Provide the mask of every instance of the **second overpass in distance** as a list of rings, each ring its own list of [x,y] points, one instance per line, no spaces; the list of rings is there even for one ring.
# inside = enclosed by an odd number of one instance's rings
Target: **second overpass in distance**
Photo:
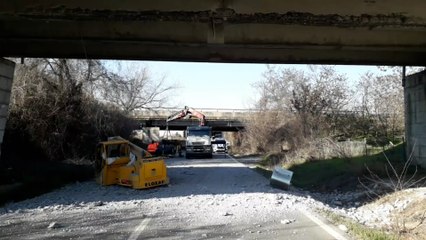
[[[203,113],[206,117],[206,125],[211,126],[213,131],[239,131],[244,129],[245,125],[244,121],[256,110],[248,109],[231,109],[201,108],[197,108],[197,110]],[[133,118],[140,122],[143,127],[158,127],[163,130],[167,128],[170,130],[185,130],[187,126],[195,126],[199,125],[199,120],[195,118],[185,119],[181,119],[167,123],[166,120],[168,116],[181,110],[178,108],[158,108],[160,109],[138,111],[133,114]]]

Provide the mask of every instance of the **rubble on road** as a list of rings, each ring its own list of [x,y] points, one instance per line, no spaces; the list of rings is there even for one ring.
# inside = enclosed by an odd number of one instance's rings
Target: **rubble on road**
[[[348,229],[345,225],[341,224],[337,226],[339,227],[338,228],[344,232],[348,232]]]
[[[366,225],[376,227],[391,226],[393,217],[398,213],[405,217],[409,213],[415,216],[419,216],[417,212],[408,212],[418,201],[426,199],[426,188],[414,190],[408,190],[384,200],[364,205],[368,197],[362,189],[352,192],[313,193],[292,187],[287,191],[272,188],[267,184],[269,180],[255,174],[240,181],[242,175],[235,177],[235,183],[221,182],[221,178],[216,176],[211,179],[204,179],[205,174],[194,171],[194,175],[186,176],[189,166],[181,165],[185,167],[172,168],[172,176],[175,180],[173,187],[146,190],[142,191],[114,186],[104,188],[93,181],[83,182],[68,185],[62,188],[35,198],[15,203],[9,203],[0,208],[0,222],[9,223],[3,226],[9,228],[11,224],[28,219],[43,221],[42,229],[49,223],[48,229],[61,228],[61,224],[66,227],[66,232],[107,232],[107,224],[98,229],[80,225],[78,221],[69,224],[60,220],[64,216],[79,217],[86,222],[93,222],[91,217],[108,215],[116,218],[114,214],[125,212],[135,212],[135,217],[142,218],[149,216],[161,216],[156,218],[156,224],[165,226],[171,221],[186,225],[196,226],[215,225],[227,225],[237,222],[247,223],[249,230],[245,232],[262,235],[268,232],[260,228],[271,219],[285,228],[290,224],[297,224],[301,221],[294,215],[298,209],[306,209],[310,211],[317,209],[328,210],[338,214],[346,216]],[[235,168],[220,169],[220,174],[230,176],[229,172],[234,173]],[[348,231],[346,226],[338,226],[343,232]],[[200,232],[196,235],[204,237],[204,233]],[[58,231],[47,231],[52,234]],[[213,171],[207,167],[205,171]],[[189,181],[184,183],[182,179]],[[205,237],[213,237],[206,234]],[[204,181],[204,185],[199,183]]]
[[[281,224],[285,224],[286,225],[292,223],[296,221],[295,219],[283,219],[285,220],[281,220]]]
[[[47,228],[50,229],[54,229],[62,227],[59,225],[61,224],[55,223],[57,222],[53,222],[49,224]]]

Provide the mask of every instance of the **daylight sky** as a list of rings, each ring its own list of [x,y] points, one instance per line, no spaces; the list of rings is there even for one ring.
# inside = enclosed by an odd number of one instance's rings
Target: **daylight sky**
[[[234,109],[249,108],[253,102],[256,92],[253,86],[253,83],[262,79],[262,74],[266,69],[266,64],[240,64],[218,63],[194,63],[172,62],[142,61],[136,62],[128,61],[127,63],[132,65],[141,64],[149,68],[152,76],[165,76],[168,84],[177,84],[178,88],[170,99],[169,106],[181,108],[179,107],[189,106],[197,109],[206,108],[230,108]],[[346,74],[350,81],[357,81],[362,74],[368,71],[377,71],[377,68],[373,66],[335,66],[339,73]],[[301,69],[308,69],[307,65],[279,65],[285,67],[291,67]]]

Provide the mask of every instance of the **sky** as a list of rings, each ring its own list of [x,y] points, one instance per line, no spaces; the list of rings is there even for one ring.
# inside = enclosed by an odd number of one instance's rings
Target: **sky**
[[[266,64],[247,64],[225,63],[202,63],[180,62],[140,61],[126,61],[125,64],[129,64],[136,65],[140,64],[147,67],[153,77],[158,76],[165,76],[167,84],[174,84],[178,86],[170,98],[168,106],[182,108],[186,105],[196,109],[209,108],[243,109],[250,108],[256,97],[256,91],[253,85],[256,82],[262,80],[262,75],[266,70]],[[351,82],[357,81],[361,75],[368,71],[377,71],[377,67],[373,66],[345,66],[341,65],[336,67],[337,71],[346,75]],[[279,67],[289,67],[299,69],[308,69],[308,65],[300,65],[280,64]]]

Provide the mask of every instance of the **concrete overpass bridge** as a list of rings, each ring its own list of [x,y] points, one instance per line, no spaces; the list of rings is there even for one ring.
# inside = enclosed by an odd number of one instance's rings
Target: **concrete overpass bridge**
[[[353,64],[426,65],[426,2],[421,0],[406,1],[402,0],[323,0],[319,1],[299,0],[160,0],[153,1],[125,0],[118,1],[110,0],[31,0],[16,0],[0,2],[0,56],[29,57],[95,58],[227,62]]]
[[[214,108],[194,108],[206,115],[206,125],[211,126],[213,131],[227,131],[234,132],[242,130],[246,127],[244,121],[248,117],[257,110],[249,109],[236,109]],[[199,125],[199,120],[194,118],[190,119],[181,119],[165,123],[168,116],[183,109],[175,108],[158,108],[160,109],[138,111],[132,116],[139,121],[142,126],[147,127],[160,127],[161,130],[165,130],[168,126],[168,130],[185,130],[187,126],[195,126]]]
[[[165,0],[150,1],[130,0],[115,1],[111,0],[70,1],[65,0],[0,1],[0,57],[49,57],[194,61],[223,62],[290,63],[407,65],[426,65],[426,2],[422,0],[324,0],[320,1],[298,0]],[[426,129],[426,73],[406,79],[406,121],[408,142],[414,149],[414,158],[426,167],[426,133],[418,129]],[[0,61],[0,75],[4,84],[0,90],[2,112],[7,112],[13,68],[13,64]],[[0,118],[0,130],[4,128],[5,117]]]

